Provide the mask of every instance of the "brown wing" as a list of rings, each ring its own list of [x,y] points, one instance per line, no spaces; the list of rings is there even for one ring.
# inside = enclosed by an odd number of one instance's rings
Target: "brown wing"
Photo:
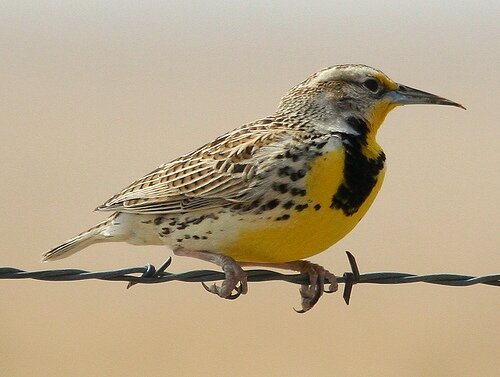
[[[273,118],[266,118],[251,124],[247,125],[221,136],[212,142],[196,150],[158,168],[132,184],[96,209],[104,211],[111,210],[125,212],[146,214],[184,212],[217,207],[244,201],[256,183],[253,179],[259,168],[255,155],[262,147],[268,146],[286,135],[287,129],[283,124],[275,122]]]

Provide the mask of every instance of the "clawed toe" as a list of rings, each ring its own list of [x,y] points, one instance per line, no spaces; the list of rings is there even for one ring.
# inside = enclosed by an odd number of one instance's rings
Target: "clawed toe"
[[[325,281],[328,281],[330,284],[328,288],[329,289],[323,289],[324,293],[333,293],[337,291],[338,289],[338,283],[336,278],[334,274],[330,273],[330,272],[325,270]]]
[[[233,300],[237,298],[242,294],[246,294],[248,290],[247,277],[246,273],[243,270],[236,262],[228,260],[222,265],[226,277],[220,286],[216,285],[215,283],[209,286],[203,283],[202,284],[205,289],[210,292],[217,295],[222,298]]]
[[[323,292],[332,293],[338,290],[338,286],[337,281],[334,275],[321,266],[305,261],[298,261],[296,267],[298,271],[309,275],[309,285],[302,285],[299,291],[302,299],[301,302],[302,309],[298,310],[294,308],[295,311],[299,313],[304,313],[311,309],[319,300],[323,293]],[[329,289],[324,289],[325,281],[330,283]]]
[[[310,285],[303,285],[299,290],[302,299],[301,302],[302,309],[299,310],[295,308],[292,308],[298,313],[304,313],[312,308],[319,300],[321,296],[323,291],[319,288],[321,284],[318,277],[315,283]]]
[[[202,286],[209,292],[217,295],[222,298],[233,300],[237,298],[242,294],[247,294],[247,286],[246,281],[244,285],[243,282],[239,282],[229,293],[224,285],[218,286],[216,284],[208,285],[202,282]],[[235,291],[235,293],[232,292]]]
[[[225,274],[225,278],[220,286],[215,284],[209,285],[202,283],[203,287],[209,292],[217,295],[220,297],[233,300],[240,296],[242,294],[246,294],[248,290],[247,280],[247,276],[239,264],[233,259],[227,256],[206,251],[196,251],[181,248],[174,250],[174,254],[181,256],[187,256],[211,262],[221,266]]]

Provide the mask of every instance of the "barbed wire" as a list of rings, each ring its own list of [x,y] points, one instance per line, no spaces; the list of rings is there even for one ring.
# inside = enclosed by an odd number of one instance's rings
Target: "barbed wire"
[[[155,284],[173,281],[188,282],[210,282],[224,280],[225,276],[223,272],[208,270],[197,270],[180,273],[167,272],[166,269],[170,266],[172,259],[170,258],[157,270],[151,263],[141,267],[136,267],[106,271],[94,272],[78,269],[69,269],[26,271],[11,267],[0,267],[0,279],[31,279],[47,281],[66,281],[89,280],[94,279],[108,281],[119,281],[128,282],[127,289],[136,284]],[[405,284],[418,282],[449,286],[467,286],[479,284],[494,286],[500,286],[500,274],[477,276],[444,273],[436,274],[417,275],[408,273],[392,272],[377,272],[360,274],[355,258],[351,253],[346,252],[352,271],[337,277],[337,282],[345,284],[343,297],[348,305],[353,285],[358,284]],[[281,281],[302,285],[309,283],[309,277],[304,274],[284,274],[274,271],[273,270],[246,270],[248,282]]]
[[[171,281],[196,282],[200,283],[224,280],[225,276],[223,272],[208,270],[198,270],[179,273],[166,272],[172,261],[171,257],[157,269],[151,263],[141,267],[134,267],[115,270],[94,272],[77,269],[43,270],[39,271],[26,271],[12,267],[0,267],[0,279],[31,279],[49,281],[64,281],[87,280],[95,279],[109,281],[121,281],[128,282],[127,289],[136,284],[152,284],[163,283]],[[346,252],[352,272],[347,272],[337,278],[338,283],[345,283],[343,296],[346,304],[349,304],[352,288],[356,284],[392,284],[425,283],[461,287],[479,284],[495,286],[500,286],[500,274],[476,276],[453,274],[438,274],[418,275],[402,272],[375,272],[360,274],[356,260],[350,252]],[[246,270],[249,282],[280,281],[303,285],[309,283],[309,277],[304,274],[283,274],[275,271],[265,270]]]

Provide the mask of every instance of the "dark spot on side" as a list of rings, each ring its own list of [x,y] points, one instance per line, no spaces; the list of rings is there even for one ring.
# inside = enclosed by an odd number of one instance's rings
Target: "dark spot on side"
[[[144,224],[148,224],[152,223],[152,220],[147,220],[146,221],[142,221],[140,222]],[[155,224],[158,225],[160,224]]]
[[[200,236],[196,235],[193,235],[193,239],[197,239],[196,240],[200,239]]]
[[[170,234],[170,229],[167,227],[163,227],[162,230],[162,234],[166,235]]]
[[[305,170],[301,169],[296,172],[290,174],[290,178],[292,181],[296,181],[304,177],[306,173]]]
[[[198,224],[202,222],[205,218],[205,216],[203,215],[199,217],[192,220],[193,225],[194,224]]]
[[[308,204],[306,203],[307,204],[297,205],[295,206],[295,210],[296,210],[300,212],[305,209],[308,208]]]
[[[292,153],[289,149],[287,152],[286,150],[285,157],[289,159],[290,159],[294,162],[298,161],[300,159],[300,155],[298,154]]]
[[[273,183],[273,190],[276,191],[281,192],[279,193],[284,193],[288,192],[288,185],[284,183],[278,184],[279,183],[275,183],[274,185]]]
[[[182,239],[176,239],[177,242],[180,243],[184,240]]]
[[[296,188],[292,188],[290,191],[292,195],[297,196],[305,196],[306,194],[306,190],[304,189]]]
[[[280,202],[278,199],[274,199],[272,200],[271,200],[262,206],[262,209],[265,210],[271,210],[278,206]]]
[[[317,149],[321,149],[325,147],[323,146],[325,146],[327,142],[325,141],[326,142],[321,142],[317,144]]]
[[[154,219],[154,224],[156,225],[160,225],[164,220],[164,218],[162,217],[158,217]]]
[[[320,204],[316,204],[314,207],[315,210],[317,211],[321,209],[321,205]]]
[[[290,175],[293,171],[293,170],[290,166],[286,166],[281,168],[278,170],[278,175],[281,177]]]
[[[294,203],[295,204],[293,200],[290,200],[286,202],[283,206],[285,209],[289,209],[293,207]]]
[[[190,239],[192,237],[189,235],[184,235],[185,240],[186,239]]]
[[[281,216],[276,218],[276,221],[280,221],[287,220],[291,217],[289,216],[291,215],[285,214]]]
[[[206,234],[210,234],[211,236],[212,232],[212,230],[211,232],[210,230],[206,232]]]
[[[242,209],[242,211],[247,212],[245,211],[250,211],[256,208],[260,205],[261,201],[262,200],[258,199],[256,200],[255,200],[248,205],[244,206]]]
[[[182,223],[177,226],[177,230],[182,230],[186,228],[187,228],[187,224],[183,223]]]
[[[274,157],[277,159],[283,159],[284,157],[284,155],[283,154],[279,154]]]

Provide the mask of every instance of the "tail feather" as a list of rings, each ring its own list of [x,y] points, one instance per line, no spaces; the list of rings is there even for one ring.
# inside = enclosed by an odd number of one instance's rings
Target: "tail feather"
[[[102,235],[102,231],[110,224],[115,216],[112,217],[98,224],[92,228],[70,239],[58,246],[46,252],[42,256],[42,261],[56,260],[66,258],[83,249],[93,244],[106,241],[106,236]]]

